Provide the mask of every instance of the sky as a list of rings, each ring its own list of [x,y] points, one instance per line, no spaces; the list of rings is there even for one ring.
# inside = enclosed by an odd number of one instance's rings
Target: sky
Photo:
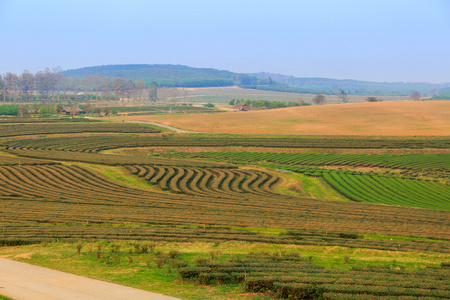
[[[206,67],[245,73],[268,72],[301,77],[318,77],[386,82],[426,82],[437,83],[450,82],[450,0],[270,0],[128,0],[124,1],[112,0],[0,0],[0,74],[11,72],[19,74],[25,69],[34,73],[45,68],[60,67],[65,70],[90,66],[118,64],[179,64],[194,67]]]

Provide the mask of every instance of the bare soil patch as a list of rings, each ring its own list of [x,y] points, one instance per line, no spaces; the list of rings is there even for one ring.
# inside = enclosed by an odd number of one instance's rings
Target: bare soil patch
[[[116,120],[156,122],[171,126],[188,130],[215,133],[242,133],[275,134],[299,134],[338,135],[450,135],[450,101],[400,101],[396,102],[362,103],[334,104],[320,106],[298,107],[258,111],[240,112],[229,112],[218,114],[189,114],[117,117]]]

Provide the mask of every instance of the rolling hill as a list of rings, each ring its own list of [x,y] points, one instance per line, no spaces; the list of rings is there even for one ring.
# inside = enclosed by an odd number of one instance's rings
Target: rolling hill
[[[343,80],[324,78],[301,78],[279,74],[262,72],[253,74],[237,73],[225,70],[219,70],[211,68],[196,68],[182,65],[160,64],[128,64],[124,65],[110,65],[96,66],[67,70],[60,73],[64,76],[79,78],[96,74],[111,78],[117,77],[135,80],[142,79],[147,86],[154,80],[161,86],[180,87],[217,87],[237,85],[246,88],[275,91],[284,92],[336,94],[340,88],[353,95],[377,95],[408,96],[416,91],[429,96],[439,94],[441,90],[450,88],[450,83],[439,84],[425,83],[393,82],[373,82],[353,80]]]
[[[183,114],[125,117],[125,121],[144,121],[157,122],[179,128],[197,131],[219,133],[247,133],[270,134],[299,134],[342,135],[450,135],[450,101],[393,101],[391,102],[332,104],[328,105],[299,107],[243,112],[232,112],[213,114]]]

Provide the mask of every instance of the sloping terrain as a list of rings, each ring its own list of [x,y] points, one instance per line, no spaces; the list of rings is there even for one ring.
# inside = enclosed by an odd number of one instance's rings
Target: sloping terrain
[[[242,112],[233,112],[210,115],[198,115],[194,114],[126,117],[121,119],[128,121],[146,121],[157,122],[183,129],[213,133],[304,134],[368,135],[450,135],[450,102],[444,101],[429,101],[423,102],[407,101],[389,102],[338,104],[320,106],[300,107]]]

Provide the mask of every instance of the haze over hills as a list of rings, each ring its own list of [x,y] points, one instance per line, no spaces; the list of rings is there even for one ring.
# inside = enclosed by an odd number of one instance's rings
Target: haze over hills
[[[96,66],[67,70],[60,73],[64,76],[82,77],[97,74],[111,78],[117,77],[135,80],[142,79],[147,86],[154,80],[161,86],[184,87],[211,87],[236,85],[247,88],[289,92],[335,94],[341,89],[349,94],[362,95],[370,94],[375,95],[409,95],[416,90],[425,95],[440,95],[444,89],[450,89],[450,83],[439,84],[407,82],[375,82],[352,80],[347,79],[343,80],[326,78],[304,78],[265,72],[247,74],[209,68],[196,68],[182,65],[158,64],[129,64],[125,65],[114,65]]]

